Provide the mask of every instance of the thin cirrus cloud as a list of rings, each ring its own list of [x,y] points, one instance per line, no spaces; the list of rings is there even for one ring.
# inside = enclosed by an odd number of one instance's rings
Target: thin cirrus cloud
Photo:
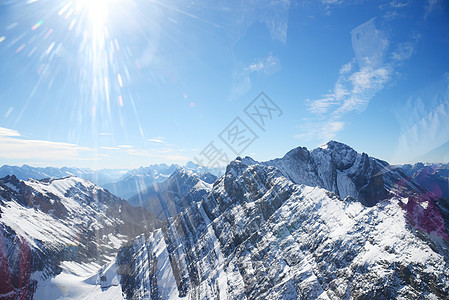
[[[331,140],[336,134],[344,128],[345,124],[341,121],[331,121],[333,120],[324,121],[318,122],[320,121],[308,122],[307,120],[299,127],[302,133],[295,135],[295,138],[304,139],[308,139],[312,136],[317,136],[321,137],[325,141]]]
[[[384,33],[375,26],[374,18],[351,30],[352,46],[355,56],[353,60],[340,68],[337,81],[329,92],[314,100],[307,99],[308,111],[312,114],[313,118],[307,118],[300,127],[301,133],[294,137],[309,139],[318,139],[322,142],[333,138],[345,127],[345,123],[341,120],[345,114],[355,111],[363,112],[372,98],[380,91],[385,88],[386,84],[392,79],[395,67],[412,56],[414,44],[419,37],[413,38],[412,40],[394,45],[386,38]],[[387,56],[388,49],[392,49],[391,54]],[[383,61],[387,57],[388,61]]]
[[[338,132],[344,128],[342,120],[340,121],[343,115],[352,111],[363,111],[366,107],[371,99],[378,92],[383,89],[386,84],[391,78],[392,68],[387,65],[376,68],[369,67],[365,67],[357,71],[353,72],[354,63],[348,63],[341,68],[338,79],[332,91],[319,99],[313,100],[307,100],[310,112],[319,117],[319,119],[324,118],[331,120],[328,122],[323,122],[314,125],[326,127],[317,131],[324,133],[318,135],[310,133],[309,137],[317,136],[324,140],[333,139]],[[340,124],[337,126],[334,124]]]
[[[343,114],[354,110],[363,111],[370,100],[378,91],[382,90],[391,76],[391,65],[383,63],[383,58],[387,49],[389,42],[384,36],[383,33],[376,28],[374,23],[375,19],[371,19],[351,31],[353,49],[355,54],[355,59],[341,67],[337,81],[332,91],[320,99],[309,102],[311,112],[320,114],[330,112],[334,118],[338,118]]]
[[[281,67],[280,60],[277,56],[270,55],[262,59],[260,59],[253,63],[248,66],[248,67],[244,68],[244,71],[253,72],[262,72],[267,75],[271,75],[275,73],[280,70]]]
[[[439,81],[433,82],[423,89],[415,93],[405,104],[396,108],[396,117],[401,127],[402,132],[398,140],[398,146],[395,154],[393,160],[400,163],[409,163],[417,160],[434,161],[449,161],[449,154],[447,150],[447,144],[449,140],[449,109],[449,74],[445,73]],[[435,156],[434,150],[446,144],[442,156]]]
[[[92,149],[68,143],[38,140],[25,139],[18,131],[6,128],[0,127],[0,158],[5,159],[41,160],[43,159],[51,161],[64,160],[78,160],[82,159],[81,152],[91,151]]]
[[[252,87],[251,75],[256,73],[265,75],[266,76],[270,76],[276,73],[281,70],[281,64],[280,60],[277,56],[271,55],[259,59],[240,69],[233,74],[233,82],[231,90],[231,99],[236,99],[241,96],[248,92]]]
[[[147,139],[147,141],[155,143],[163,144],[167,144],[166,143],[163,138],[159,137],[157,138],[153,138]]]

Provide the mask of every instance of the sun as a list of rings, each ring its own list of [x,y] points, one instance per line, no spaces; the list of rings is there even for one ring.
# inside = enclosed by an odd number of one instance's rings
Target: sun
[[[107,20],[109,14],[109,10],[115,6],[117,1],[105,0],[77,0],[75,3],[79,8],[81,10],[86,14],[88,20],[94,29],[95,28],[100,27],[100,28],[104,26]]]

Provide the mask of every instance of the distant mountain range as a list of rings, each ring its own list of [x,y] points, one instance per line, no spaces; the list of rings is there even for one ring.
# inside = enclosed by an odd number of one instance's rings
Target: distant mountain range
[[[128,199],[137,194],[142,192],[154,183],[165,181],[180,166],[175,164],[169,165],[163,163],[161,164],[154,164],[147,167],[141,167],[137,169],[128,170],[122,169],[106,169],[96,170],[76,168],[33,167],[26,165],[20,166],[15,166],[3,165],[0,169],[0,178],[9,175],[14,175],[18,178],[24,180],[32,179],[59,178],[67,176],[74,176],[92,181],[96,184],[107,189],[115,195],[125,199]],[[205,168],[189,161],[183,168],[199,174],[206,173],[210,173],[216,176],[221,175],[221,171],[216,168]]]
[[[141,167],[137,169],[131,170],[126,173],[115,181],[108,183],[103,186],[114,194],[125,199],[128,199],[133,196],[141,192],[154,183],[165,181],[176,169],[178,166],[173,164],[169,166],[165,164],[158,165],[151,165],[148,167]]]
[[[447,179],[447,165],[394,166],[338,142],[332,141],[312,151],[299,147],[288,152],[284,157],[264,162],[238,157],[227,166],[225,174],[219,177],[185,168],[158,165],[136,170],[133,175],[157,174],[167,179],[149,185],[127,203],[89,181],[75,177],[24,181],[10,175],[0,179],[0,297],[47,299],[63,298],[130,299],[173,299],[177,298],[226,299],[446,299],[449,292],[449,203],[444,190]]]
[[[0,178],[9,175],[15,175],[18,179],[27,180],[31,178],[33,179],[56,178],[61,178],[67,176],[74,176],[92,181],[98,185],[102,185],[116,180],[123,176],[128,170],[112,169],[104,169],[95,171],[90,169],[64,167],[60,168],[48,167],[33,167],[26,165],[20,166],[14,166],[4,165],[0,167]]]
[[[138,206],[142,206],[152,213],[161,220],[165,220],[176,215],[186,209],[191,203],[200,201],[206,192],[211,188],[211,184],[218,178],[214,175],[207,173],[197,174],[192,171],[177,166],[177,169],[172,173],[168,179],[162,182],[155,183],[139,193],[130,198],[128,201],[131,205]]]

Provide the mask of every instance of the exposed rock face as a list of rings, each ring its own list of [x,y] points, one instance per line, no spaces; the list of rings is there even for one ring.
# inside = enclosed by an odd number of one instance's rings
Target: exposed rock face
[[[0,264],[3,286],[2,294],[11,293],[12,297],[20,297],[31,298],[39,280],[51,277],[61,272],[60,261],[74,261],[80,263],[95,262],[102,264],[116,254],[120,245],[142,233],[150,231],[160,225],[154,215],[141,208],[133,207],[125,201],[88,181],[73,176],[60,179],[50,179],[21,181],[14,176],[8,176],[0,180]],[[32,274],[39,271],[39,278],[33,278]]]
[[[264,164],[276,167],[288,178],[295,183],[321,187],[333,192],[337,195],[344,199],[349,196],[359,201],[366,206],[373,206],[381,200],[397,195],[406,196],[424,192],[422,187],[413,182],[407,180],[408,176],[399,168],[395,168],[391,166],[386,162],[370,157],[364,153],[358,153],[350,147],[339,142],[331,141],[325,145],[310,152],[305,148],[300,147],[292,150],[286,154],[283,158],[271,160]]]
[[[128,200],[129,203],[135,206],[142,206],[152,213],[158,218],[162,220],[172,217],[183,211],[193,202],[200,201],[210,188],[212,186],[206,180],[212,183],[216,180],[216,177],[210,173],[196,174],[179,166],[168,179],[161,183],[156,183],[149,187],[141,193],[139,193]]]
[[[443,225],[438,222],[439,215],[429,202],[394,195],[397,191],[391,180],[395,176],[380,174],[381,179],[374,179],[355,170],[355,165],[375,176],[383,163],[347,149],[338,157],[325,149],[309,152],[302,148],[292,151],[280,160],[260,164],[249,158],[234,160],[228,167],[224,176],[220,177],[200,202],[192,203],[189,208],[171,220],[162,228],[140,237],[120,251],[117,261],[122,279],[122,288],[129,299],[150,298],[164,299],[182,297],[193,298],[248,299],[331,299],[354,298],[366,299],[429,298],[445,299],[449,293],[448,238]],[[353,189],[345,193],[356,192],[363,200],[359,202],[352,198],[341,199],[336,192],[342,193],[339,171],[352,180]],[[421,217],[426,212],[433,227],[422,228],[413,224],[414,219],[410,218],[408,206]],[[402,186],[402,193],[413,195],[417,186],[412,182]],[[331,190],[295,184],[300,178],[310,185],[321,179],[320,185]],[[374,192],[383,180],[384,193],[369,193],[371,185]]]

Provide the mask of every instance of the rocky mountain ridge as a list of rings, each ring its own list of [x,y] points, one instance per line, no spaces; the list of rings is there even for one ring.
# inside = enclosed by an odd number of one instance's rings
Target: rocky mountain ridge
[[[122,289],[129,298],[221,298],[258,299],[262,298],[285,299],[351,299],[355,298],[378,299],[406,298],[445,299],[449,292],[448,238],[443,219],[432,198],[413,181],[402,182],[404,175],[387,164],[331,142],[318,150],[306,151],[302,148],[292,150],[284,158],[260,164],[250,158],[238,158],[229,164],[225,174],[214,183],[210,192],[160,229],[134,240],[132,244],[122,248],[117,258],[118,272],[122,279]],[[383,180],[383,191],[379,193],[363,193],[365,187],[376,187]],[[339,189],[348,180],[352,181],[351,189]]]

